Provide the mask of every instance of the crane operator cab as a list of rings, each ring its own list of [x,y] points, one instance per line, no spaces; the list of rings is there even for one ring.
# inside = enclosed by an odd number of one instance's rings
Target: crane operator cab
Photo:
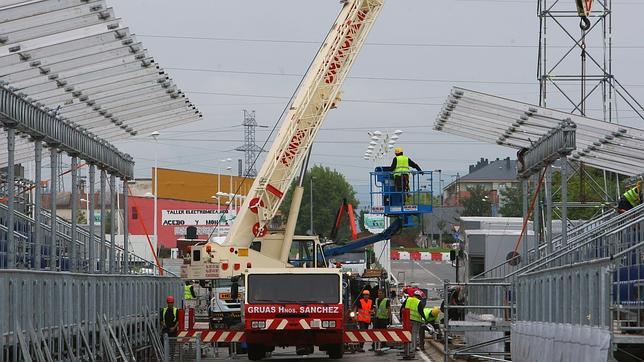
[[[432,213],[432,193],[433,179],[432,171],[409,171],[403,182],[396,180],[396,175],[391,171],[389,167],[380,166],[370,173],[370,195],[371,213],[380,214],[392,217],[402,217],[404,226],[414,226],[414,216],[420,217],[423,213]]]

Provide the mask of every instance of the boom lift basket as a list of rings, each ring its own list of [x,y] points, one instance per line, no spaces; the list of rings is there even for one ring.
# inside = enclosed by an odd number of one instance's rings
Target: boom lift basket
[[[379,214],[383,214],[387,216],[409,216],[423,214],[432,212],[432,196],[433,176],[432,171],[410,171],[408,175],[408,188],[396,187],[396,182],[393,172],[387,171],[388,167],[376,167],[375,171],[370,173],[370,187],[371,213]]]

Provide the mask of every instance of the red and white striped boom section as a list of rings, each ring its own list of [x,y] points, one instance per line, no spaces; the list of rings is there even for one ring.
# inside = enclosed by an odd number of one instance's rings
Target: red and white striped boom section
[[[282,201],[326,116],[329,109],[337,107],[339,102],[340,90],[350,68],[353,63],[382,7],[384,0],[348,0],[343,3],[343,7],[336,21],[311,65],[295,95],[293,101],[271,148],[226,239],[225,245],[248,247],[255,237],[262,236],[267,232],[266,227],[277,211]]]

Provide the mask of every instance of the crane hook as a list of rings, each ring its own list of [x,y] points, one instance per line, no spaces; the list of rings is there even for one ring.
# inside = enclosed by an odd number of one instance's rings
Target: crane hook
[[[589,19],[585,16],[581,16],[580,19],[580,25],[579,23],[580,28],[582,31],[586,31],[589,29],[590,29],[591,24]]]

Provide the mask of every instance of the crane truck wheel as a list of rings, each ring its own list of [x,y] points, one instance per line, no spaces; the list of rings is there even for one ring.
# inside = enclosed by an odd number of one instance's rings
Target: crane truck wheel
[[[248,344],[247,349],[247,351],[248,359],[252,361],[257,361],[262,359],[266,357],[266,353],[263,347],[263,346],[255,344]]]
[[[335,344],[337,345],[332,345],[328,346],[327,350],[328,356],[329,354],[330,359],[341,359],[343,356],[344,349],[344,345],[342,344]]]

